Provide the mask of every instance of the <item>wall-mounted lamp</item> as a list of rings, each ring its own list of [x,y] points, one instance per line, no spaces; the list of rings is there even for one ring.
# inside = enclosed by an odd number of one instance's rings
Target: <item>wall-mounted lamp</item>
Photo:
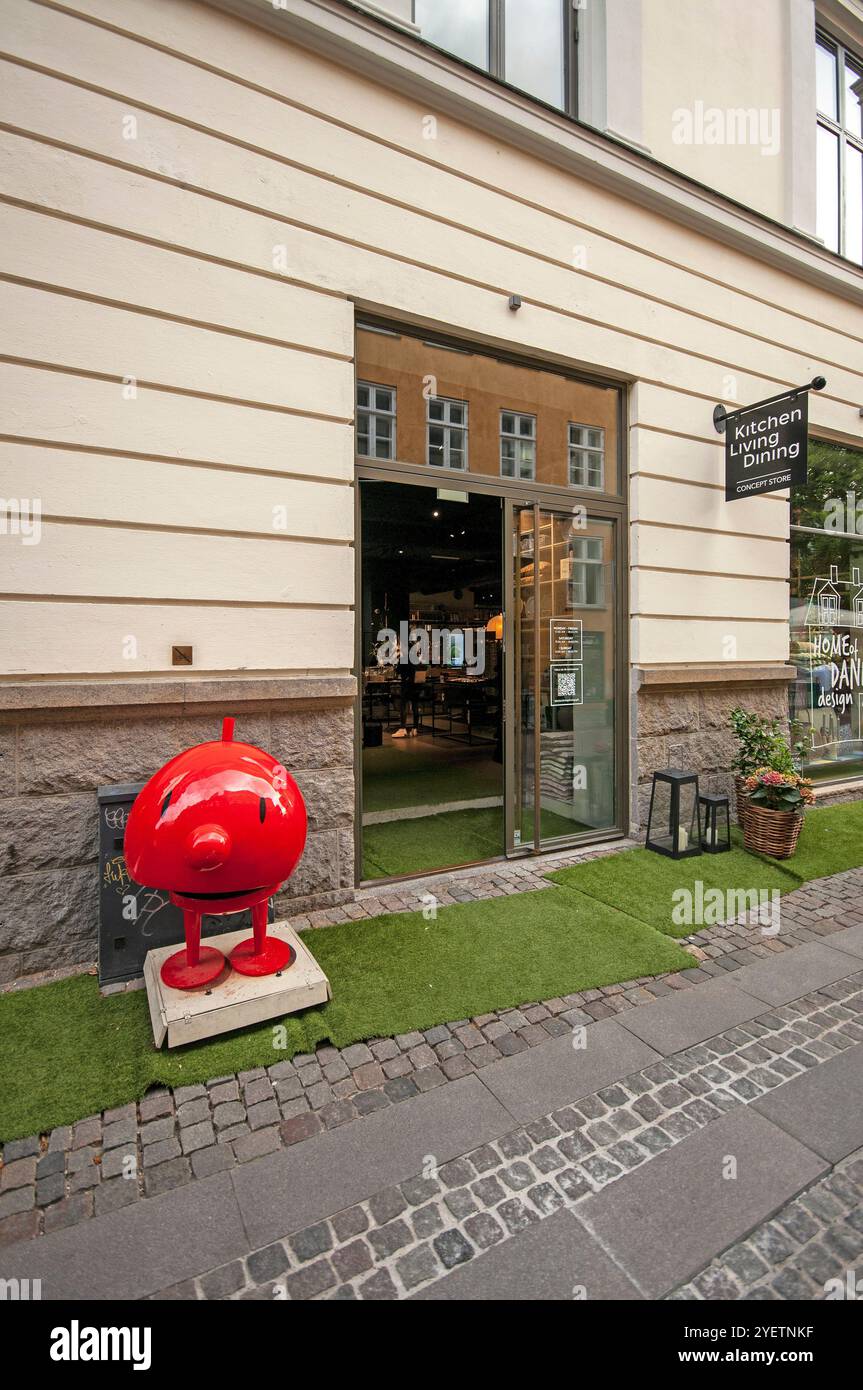
[[[520,295],[513,294],[509,297],[508,304],[509,309],[514,312],[518,310],[522,307],[522,299]]]

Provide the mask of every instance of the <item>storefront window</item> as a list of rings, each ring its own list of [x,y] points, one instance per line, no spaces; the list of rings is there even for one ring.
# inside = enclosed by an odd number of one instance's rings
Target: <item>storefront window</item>
[[[357,370],[363,392],[358,403],[358,455],[500,479],[530,482],[559,489],[619,496],[619,393],[617,389],[403,333],[360,326],[357,331]],[[364,383],[391,382],[392,429],[385,423],[384,402],[377,401],[377,453],[370,442],[370,399],[382,393]],[[394,440],[395,453],[380,452]],[[395,397],[398,401],[398,432],[395,428]]]
[[[798,671],[791,692],[791,714],[805,747],[804,771],[816,780],[834,780],[863,775],[863,451],[814,439],[810,443],[809,482],[794,494],[791,538],[791,662]]]

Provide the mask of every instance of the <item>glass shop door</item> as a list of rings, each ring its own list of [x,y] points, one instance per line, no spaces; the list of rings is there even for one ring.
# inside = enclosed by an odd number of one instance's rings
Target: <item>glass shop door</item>
[[[542,851],[573,837],[613,829],[618,823],[616,754],[617,604],[615,595],[617,523],[613,518],[590,514],[583,505],[559,509],[543,505],[508,503],[511,553],[507,585],[511,598],[507,617],[508,683],[506,708],[507,764],[510,773],[506,823],[508,852]]]

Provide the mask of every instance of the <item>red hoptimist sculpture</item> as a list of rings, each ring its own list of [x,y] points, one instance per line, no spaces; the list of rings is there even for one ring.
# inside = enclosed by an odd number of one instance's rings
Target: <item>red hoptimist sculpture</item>
[[[129,874],[140,885],[167,890],[172,902],[183,910],[186,947],[165,960],[160,973],[164,982],[173,988],[190,989],[212,983],[227,963],[221,951],[201,944],[201,915],[234,913],[251,908],[254,934],[231,951],[230,964],[243,975],[270,975],[291,965],[296,954],[288,944],[267,934],[268,901],[295,869],[305,846],[307,819],[305,805],[297,784],[277,760],[254,745],[233,741],[234,718],[224,718],[221,740],[196,745],[169,761],[146,784],[133,804],[125,832],[124,851]]]

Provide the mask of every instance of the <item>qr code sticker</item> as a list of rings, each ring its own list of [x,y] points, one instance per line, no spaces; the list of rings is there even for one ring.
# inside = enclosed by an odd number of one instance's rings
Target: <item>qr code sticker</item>
[[[560,673],[558,677],[558,697],[562,698],[576,700],[578,696],[577,681],[577,677],[575,672],[570,672],[566,673]]]

